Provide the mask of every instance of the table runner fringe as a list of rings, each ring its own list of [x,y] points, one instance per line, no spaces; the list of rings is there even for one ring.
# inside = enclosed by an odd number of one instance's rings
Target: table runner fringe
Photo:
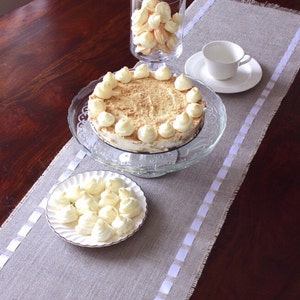
[[[272,8],[281,10],[287,12],[293,13],[299,15],[300,15],[300,11],[283,7],[277,4],[268,2],[268,1],[262,3],[255,0],[233,0],[231,1],[235,1],[247,4],[256,5],[264,7]]]

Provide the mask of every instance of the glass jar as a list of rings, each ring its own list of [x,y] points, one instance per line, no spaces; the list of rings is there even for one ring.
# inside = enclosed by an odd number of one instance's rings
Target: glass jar
[[[140,60],[150,63],[161,63],[176,59],[182,54],[183,25],[186,5],[186,0],[167,0],[163,1],[157,0],[131,0],[131,24],[130,47],[131,53]]]

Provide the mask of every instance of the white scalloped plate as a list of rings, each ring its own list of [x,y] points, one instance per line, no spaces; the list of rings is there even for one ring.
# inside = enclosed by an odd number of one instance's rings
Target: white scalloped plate
[[[73,186],[82,184],[86,180],[90,177],[95,177],[95,176],[103,178],[105,180],[111,178],[119,178],[125,181],[126,187],[131,188],[134,192],[143,209],[142,213],[138,216],[133,219],[135,225],[133,229],[128,233],[124,235],[120,236],[114,236],[109,240],[105,242],[96,242],[92,240],[91,236],[87,236],[81,235],[76,232],[74,228],[76,224],[62,224],[57,220],[56,215],[57,210],[49,203],[50,195],[47,202],[46,211],[46,217],[49,224],[53,231],[60,237],[66,241],[70,243],[78,246],[94,248],[110,246],[121,242],[127,239],[137,232],[140,228],[144,222],[146,217],[147,211],[147,204],[146,199],[142,190],[136,183],[129,178],[125,176],[121,175],[117,173],[106,171],[92,171],[78,174],[71,177],[56,186],[56,187],[51,194],[57,191],[64,191]]]

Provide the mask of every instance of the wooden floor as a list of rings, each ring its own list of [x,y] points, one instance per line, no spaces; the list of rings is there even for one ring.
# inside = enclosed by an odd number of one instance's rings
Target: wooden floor
[[[0,0],[0,15],[2,15],[8,13],[17,8],[30,2],[32,0]]]

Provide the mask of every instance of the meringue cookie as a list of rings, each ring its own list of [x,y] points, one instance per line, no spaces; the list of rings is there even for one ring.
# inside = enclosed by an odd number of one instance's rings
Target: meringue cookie
[[[92,211],[96,212],[99,208],[97,201],[91,196],[88,195],[88,194],[84,196],[75,201],[75,206],[79,214],[84,214],[85,212]]]
[[[105,183],[103,179],[95,178],[90,178],[90,179],[82,184],[81,188],[85,190],[88,193],[94,195],[98,195],[104,191],[105,189]]]
[[[143,0],[142,2],[142,6],[140,7],[145,8],[147,8],[148,11],[153,12],[158,2],[158,0]]]
[[[134,196],[134,192],[133,192],[132,188],[126,187],[122,187],[120,188],[119,189],[119,197],[121,201],[129,197],[133,197]]]
[[[164,45],[169,39],[169,35],[167,31],[165,29],[163,25],[161,25],[156,29],[154,29],[154,36],[158,44]]]
[[[138,44],[145,48],[153,48],[155,47],[157,43],[155,37],[153,33],[149,31],[141,33],[137,38],[138,38]]]
[[[133,43],[136,45],[138,42],[138,40],[136,36],[140,35],[143,32],[151,30],[150,26],[148,22],[146,22],[146,23],[142,25],[138,24],[133,24],[131,27],[132,32],[134,35],[133,39]]]
[[[88,110],[91,116],[97,116],[100,112],[105,111],[106,107],[105,102],[104,104],[103,100],[96,98],[92,99],[91,98],[88,102]]]
[[[161,16],[158,14],[153,14],[149,16],[148,21],[149,28],[150,30],[157,29],[159,27],[161,20]]]
[[[97,84],[94,89],[94,96],[95,94],[98,98],[105,99],[109,99],[112,95],[112,89],[111,85],[107,82],[103,82],[103,81]]]
[[[177,77],[174,83],[175,88],[180,91],[183,91],[188,90],[192,88],[192,83],[190,79],[183,74],[181,74],[181,75]]]
[[[145,143],[150,143],[156,140],[157,136],[157,132],[155,127],[152,125],[143,125],[143,126],[139,128],[137,133],[138,137],[139,140]]]
[[[175,33],[178,29],[179,28],[179,24],[178,24],[172,20],[170,20],[166,22],[164,27],[166,30],[167,31],[171,33]]]
[[[137,66],[134,71],[133,76],[136,79],[140,79],[149,77],[150,73],[150,72],[146,64],[143,63],[143,64]]]
[[[85,191],[80,188],[80,186],[76,185],[75,186],[71,186],[71,187],[67,189],[66,194],[67,198],[69,198],[70,202],[73,203],[83,195],[84,195]]]
[[[79,216],[77,210],[73,205],[69,204],[67,205],[57,212],[57,218],[61,223],[65,224],[73,222],[77,220]]]
[[[116,81],[114,74],[112,72],[108,72],[104,75],[103,80],[103,82],[106,82],[110,84],[113,90],[117,85],[117,79]]]
[[[149,55],[151,53],[152,49],[150,48],[146,48],[139,45],[137,45],[135,49],[136,54],[137,53],[141,53],[145,55]]]
[[[134,224],[133,220],[127,217],[122,215],[118,215],[114,220],[112,223],[112,227],[116,230],[119,235],[122,235],[127,233],[133,229],[135,225]]]
[[[75,229],[79,234],[86,235],[90,235],[94,226],[95,225],[98,218],[96,213],[88,211],[79,217],[77,225],[76,224]]]
[[[113,192],[117,194],[119,193],[119,189],[125,187],[126,185],[123,179],[119,178],[111,178],[107,180],[106,184],[106,188]]]
[[[131,19],[133,24],[137,24],[142,25],[147,22],[148,18],[148,14],[149,16],[147,9],[143,8],[139,9],[136,9],[132,14]]]
[[[169,80],[172,76],[172,74],[167,66],[162,66],[158,68],[154,73],[154,78],[158,80]]]
[[[114,124],[115,120],[115,117],[111,114],[105,111],[101,112],[100,112],[97,118],[97,122],[100,128],[101,127],[108,127]]]
[[[102,207],[108,205],[116,206],[119,202],[120,200],[118,195],[110,190],[105,190],[105,191],[101,193],[101,197],[99,202],[99,206]]]
[[[49,203],[55,208],[58,209],[60,209],[70,204],[70,200],[67,196],[65,191],[57,191],[51,195],[49,199]]]
[[[171,17],[171,10],[170,5],[166,2],[159,2],[155,7],[155,13],[160,15],[161,17],[161,21],[162,23],[166,23]]]
[[[179,25],[181,24],[183,19],[183,15],[177,12],[174,14],[173,13],[172,20]]]
[[[109,240],[115,233],[115,231],[111,226],[101,219],[98,219],[95,224],[93,228],[91,233],[91,237],[94,241],[99,242],[105,242]]]
[[[118,210],[113,206],[111,205],[107,205],[105,206],[99,210],[98,215],[99,217],[109,224],[111,224],[118,214]]]
[[[189,90],[186,94],[186,99],[188,103],[194,103],[199,101],[200,99],[201,101],[202,96],[200,91],[197,87],[193,87],[193,88]]]
[[[130,218],[133,218],[137,216],[142,212],[142,208],[139,202],[136,198],[132,197],[128,197],[120,202],[119,211],[122,214]]]
[[[189,129],[192,123],[192,119],[187,112],[182,112],[181,114],[177,115],[173,123],[173,127],[178,131],[180,132],[184,132]]]
[[[132,77],[132,75],[129,69],[127,68],[129,67],[123,67],[123,68],[116,72],[115,75],[116,80],[122,83],[127,83],[131,81]]]
[[[177,45],[179,40],[177,36],[173,33],[166,42],[167,47],[171,50],[175,49]]]
[[[158,129],[158,132],[161,137],[165,138],[169,138],[173,136],[174,136],[175,132],[173,125],[169,122],[164,122],[166,123],[161,124]]]
[[[130,120],[126,118],[121,118],[115,125],[115,132],[120,136],[129,136],[134,132],[134,128],[131,121]]]

